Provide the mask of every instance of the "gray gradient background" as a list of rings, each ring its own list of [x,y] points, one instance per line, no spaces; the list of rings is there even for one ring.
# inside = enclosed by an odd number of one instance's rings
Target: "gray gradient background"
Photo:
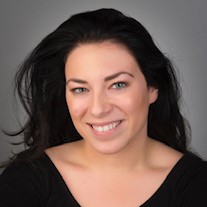
[[[97,9],[103,7],[110,7],[118,9],[142,22],[152,35],[159,48],[171,58],[179,70],[180,74],[181,83],[183,90],[183,112],[190,122],[192,129],[192,138],[191,143],[192,149],[207,160],[207,143],[206,122],[207,112],[206,107],[207,95],[206,91],[207,73],[206,65],[207,57],[207,23],[206,25],[207,17],[207,0],[107,0],[41,0],[1,0],[0,3],[0,97],[0,127],[8,130],[17,129],[18,126],[16,116],[20,109],[20,120],[24,120],[24,114],[21,109],[15,106],[12,93],[13,87],[13,79],[17,67],[25,57],[48,33],[52,31],[72,14],[83,11]],[[21,147],[12,147],[8,142],[19,140],[19,138],[9,138],[0,131],[0,162],[7,159],[11,155],[11,151],[18,151],[22,149]]]

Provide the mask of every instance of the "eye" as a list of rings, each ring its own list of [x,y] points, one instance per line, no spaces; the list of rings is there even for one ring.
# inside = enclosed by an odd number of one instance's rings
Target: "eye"
[[[127,83],[123,82],[116,82],[118,83],[114,83],[112,86],[112,88],[119,89],[125,88],[127,85]]]
[[[84,93],[88,91],[86,88],[75,88],[70,90],[75,94],[79,94]]]

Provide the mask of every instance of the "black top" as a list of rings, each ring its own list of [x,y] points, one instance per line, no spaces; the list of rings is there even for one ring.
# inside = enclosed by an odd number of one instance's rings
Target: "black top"
[[[12,207],[16,206],[27,207],[81,207],[74,198],[65,183],[60,174],[52,162],[45,153],[41,158],[35,161],[31,164],[23,164],[16,166],[9,167],[0,175],[0,207]],[[207,207],[207,162],[203,161],[191,153],[187,153],[182,157],[168,175],[164,182],[151,198],[148,199],[141,207]]]

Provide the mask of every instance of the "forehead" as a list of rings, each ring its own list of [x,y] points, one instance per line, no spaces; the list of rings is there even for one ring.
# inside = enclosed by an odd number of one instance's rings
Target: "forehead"
[[[66,60],[66,68],[68,67],[72,68],[74,66],[78,66],[82,64],[90,64],[94,63],[104,64],[108,63],[109,64],[114,64],[118,65],[119,63],[124,64],[137,64],[137,63],[134,57],[128,49],[122,44],[110,41],[103,41],[105,42],[97,43],[84,43],[80,44],[68,54],[68,56]]]
[[[131,76],[138,77],[140,76],[141,72],[140,68],[135,59],[124,45],[118,43],[106,42],[100,43],[93,43],[81,44],[72,51],[68,56],[66,60],[65,69],[65,76],[67,83],[69,79],[78,79],[82,81],[86,81],[92,83],[92,82],[99,83],[97,82],[103,83],[101,82],[107,78],[105,77],[110,77],[116,74],[131,74]]]

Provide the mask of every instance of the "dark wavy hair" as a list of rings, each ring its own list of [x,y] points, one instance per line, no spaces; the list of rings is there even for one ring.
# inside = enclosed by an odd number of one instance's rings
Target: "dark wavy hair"
[[[65,76],[64,74],[66,58],[74,48],[83,43],[95,43],[110,40],[125,45],[135,58],[141,69],[149,86],[153,86],[159,89],[159,93],[157,101],[150,106],[148,121],[148,135],[154,139],[158,140],[175,149],[181,152],[187,152],[188,126],[180,111],[179,103],[180,97],[180,89],[175,72],[170,61],[156,46],[147,30],[136,20],[123,14],[115,9],[100,9],[98,10],[81,13],[72,16],[54,31],[43,39],[35,49],[28,56],[19,69],[15,77],[16,89],[22,104],[28,115],[28,120],[17,133],[12,135],[23,135],[24,143],[27,147],[24,151],[14,156],[12,162],[30,161],[40,156],[46,148],[82,139],[76,130],[72,122],[65,99]]]

